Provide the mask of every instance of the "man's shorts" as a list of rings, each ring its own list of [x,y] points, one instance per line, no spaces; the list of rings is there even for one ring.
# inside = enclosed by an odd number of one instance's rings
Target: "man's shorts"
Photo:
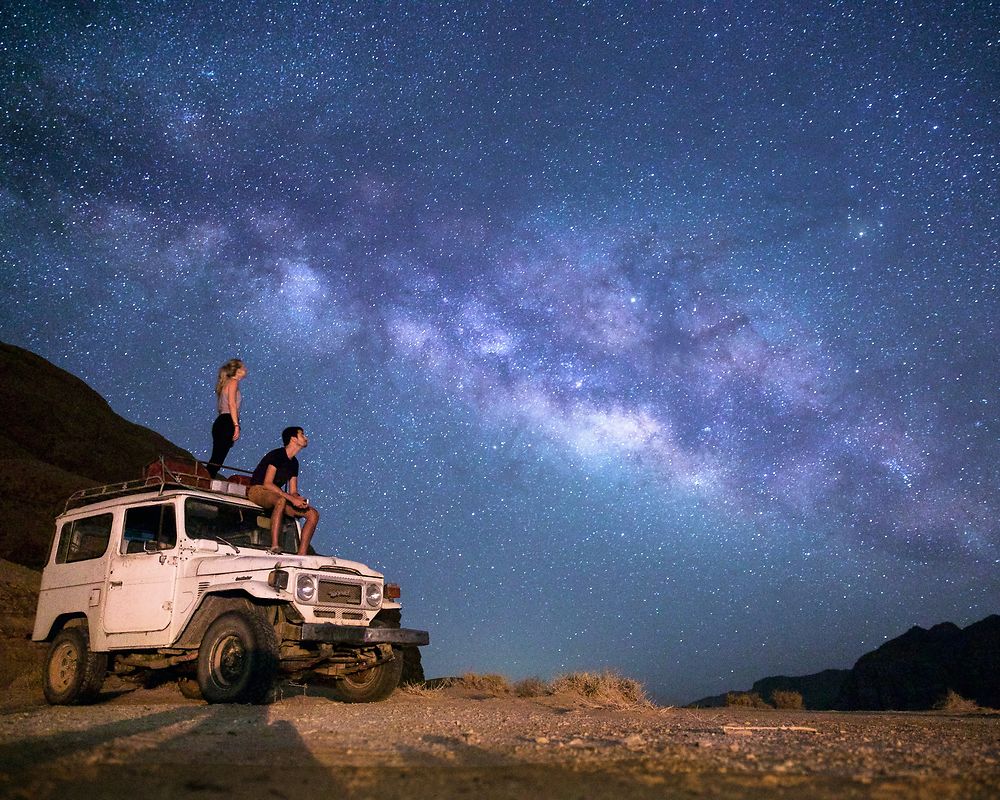
[[[270,509],[274,507],[277,501],[281,496],[275,492],[269,490],[260,484],[249,486],[247,496],[249,500],[265,509]]]

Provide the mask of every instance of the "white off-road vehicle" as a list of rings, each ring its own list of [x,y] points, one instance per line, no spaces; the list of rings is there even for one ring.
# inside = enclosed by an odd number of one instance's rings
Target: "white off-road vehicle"
[[[186,469],[161,458],[143,479],[84,490],[73,495],[56,521],[54,538],[42,581],[32,640],[51,642],[43,674],[45,698],[52,704],[80,703],[95,699],[108,672],[134,679],[176,675],[182,694],[211,702],[262,702],[279,674],[325,676],[335,696],[350,703],[384,699],[398,686],[403,666],[403,649],[429,644],[428,632],[400,628],[399,586],[384,583],[383,575],[360,563],[318,555],[297,556],[299,529],[290,519],[283,524],[281,555],[270,554],[270,517],[245,497],[246,486],[230,480],[211,480],[194,461]]]

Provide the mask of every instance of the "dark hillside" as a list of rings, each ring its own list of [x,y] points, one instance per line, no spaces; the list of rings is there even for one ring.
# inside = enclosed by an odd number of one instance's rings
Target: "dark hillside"
[[[33,353],[11,345],[0,343],[0,473],[0,519],[5,520],[0,530],[0,558],[39,569],[43,563],[50,540],[54,517],[61,511],[66,497],[80,488],[140,476],[142,467],[160,454],[191,455],[153,431],[123,419],[111,409],[107,402],[83,381]]]
[[[829,669],[814,674],[794,677],[784,676],[773,676],[756,681],[753,685],[751,691],[757,693],[768,702],[773,702],[774,691],[788,691],[797,692],[802,695],[805,707],[814,710],[829,710],[836,707],[836,702],[850,671],[834,669]]]
[[[850,670],[827,669],[818,673],[800,676],[770,676],[756,681],[748,692],[758,694],[766,703],[772,703],[774,691],[789,691],[801,694],[805,708],[812,710],[830,710],[836,708],[836,704]],[[722,694],[706,697],[691,703],[690,707],[706,708],[711,707],[722,707],[727,705],[728,692]]]
[[[963,629],[951,623],[942,623],[927,629],[917,626],[860,658],[846,680],[837,707],[846,710],[917,710],[930,708],[950,690],[985,707],[1000,708],[1000,616],[992,615]]]
[[[775,690],[800,692],[806,707],[811,710],[928,710],[942,702],[950,691],[985,708],[1000,708],[1000,615],[991,615],[963,629],[950,622],[941,623],[928,630],[917,626],[860,657],[851,670],[826,670],[816,674],[796,677],[774,676],[756,681],[750,691],[757,694],[766,702],[771,702]],[[714,707],[727,705],[727,693],[699,699],[690,707]]]

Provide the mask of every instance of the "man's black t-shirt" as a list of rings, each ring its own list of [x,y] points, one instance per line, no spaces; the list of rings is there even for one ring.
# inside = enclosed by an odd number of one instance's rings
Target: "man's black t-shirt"
[[[274,480],[275,485],[282,487],[293,477],[297,477],[299,473],[299,464],[296,457],[288,458],[285,448],[281,447],[267,453],[261,460],[254,471],[250,482],[250,486],[263,484],[268,467],[273,465],[276,469]]]

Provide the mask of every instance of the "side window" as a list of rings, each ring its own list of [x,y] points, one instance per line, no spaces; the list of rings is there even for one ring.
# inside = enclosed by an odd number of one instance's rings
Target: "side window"
[[[113,515],[109,513],[67,522],[61,527],[59,544],[56,556],[56,563],[70,563],[99,558],[106,552],[111,535]]]
[[[176,544],[176,529],[174,507],[171,503],[129,508],[125,514],[124,532],[121,545],[122,554],[147,552],[147,543],[154,543],[149,549],[163,550],[172,549]]]

